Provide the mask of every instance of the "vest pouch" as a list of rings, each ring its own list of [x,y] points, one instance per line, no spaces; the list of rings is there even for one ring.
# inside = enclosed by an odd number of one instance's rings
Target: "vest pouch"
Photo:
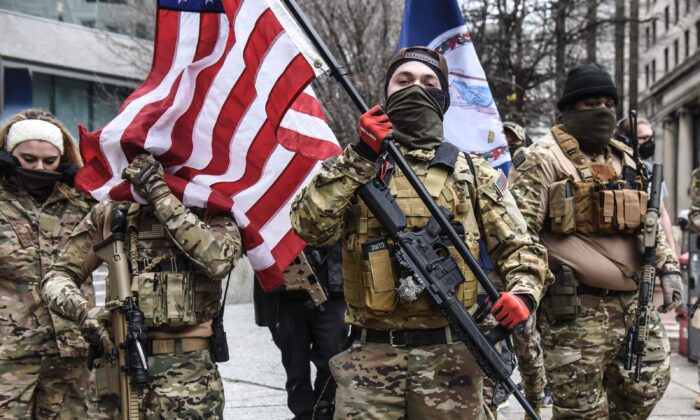
[[[188,326],[196,324],[196,318],[194,312],[194,297],[192,281],[191,277],[188,272],[160,272],[155,274],[160,282],[166,285],[166,306],[165,304],[167,324],[169,326]]]
[[[395,277],[392,265],[392,260],[386,240],[381,237],[362,243],[362,252],[363,258],[362,262],[364,289],[365,293],[364,300],[365,307],[376,314],[384,314],[392,312],[396,309],[398,302],[398,298],[395,289]]]
[[[364,264],[361,257],[361,253],[358,249],[357,244],[357,235],[351,235],[342,248],[343,258],[342,270],[343,272],[343,285],[344,297],[349,306],[360,308],[364,307],[364,292],[362,268]]]
[[[621,191],[624,195],[625,232],[630,233],[634,233],[638,231],[643,222],[646,212],[648,197],[647,192],[628,189]]]
[[[550,185],[548,193],[549,205],[549,214],[551,221],[551,232],[565,234],[574,232],[576,229],[574,206],[574,196],[572,182],[568,179],[556,182]]]
[[[461,301],[467,309],[476,303],[476,298],[478,290],[476,278],[458,253],[455,247],[451,246],[448,249],[451,255],[457,262],[461,272],[464,275],[465,281],[456,287],[455,294],[456,298]],[[479,245],[477,240],[475,243],[467,240],[467,244],[472,254],[478,262],[479,259]]]
[[[569,322],[576,319],[578,312],[578,305],[577,292],[578,282],[572,268],[566,265],[562,265],[559,270],[554,271],[555,280],[548,291],[543,302],[543,308],[552,324],[559,324]]]
[[[214,280],[204,276],[199,276],[195,277],[190,273],[193,277],[194,303],[194,313],[197,319],[195,323],[198,324],[214,318],[219,311],[222,292],[222,280]]]
[[[602,186],[594,188],[591,195],[593,203],[595,227],[595,233],[611,233],[616,231],[615,227],[616,205],[615,206],[616,191],[602,189]]]
[[[576,231],[582,233],[587,234],[596,232],[594,204],[594,196],[593,189],[596,183],[592,181],[582,181],[573,183],[574,203],[574,215],[576,227]]]
[[[90,381],[90,385],[92,388],[92,394],[95,397],[103,397],[109,395],[117,395],[119,392],[119,371],[116,362],[107,361],[103,356],[95,360],[93,369],[91,373],[93,376]]]
[[[165,298],[165,284],[157,277],[157,273],[149,272],[145,273],[140,273],[133,278],[132,283],[132,290],[138,297],[138,304],[145,317],[147,327],[156,327],[166,325],[167,320],[165,308],[166,303]]]

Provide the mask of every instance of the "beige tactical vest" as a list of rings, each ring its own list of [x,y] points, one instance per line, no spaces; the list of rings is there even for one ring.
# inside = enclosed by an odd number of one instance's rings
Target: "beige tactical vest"
[[[569,173],[567,178],[549,185],[549,215],[552,232],[566,234],[575,232],[588,234],[636,233],[642,225],[646,210],[648,196],[640,177],[636,178],[636,188],[626,183],[609,162],[591,162],[586,159],[580,149],[577,140],[558,125],[552,128],[552,135],[561,149],[576,167],[576,173]],[[636,165],[628,148],[614,139],[610,144],[614,152],[621,153],[624,165],[636,170]]]
[[[352,206],[352,212],[346,225],[346,236],[343,248],[343,273],[345,298],[348,304],[348,313],[346,319],[348,323],[376,329],[395,329],[436,328],[445,326],[447,322],[426,292],[410,305],[398,297],[395,289],[400,278],[409,275],[398,268],[390,241],[388,248],[374,250],[371,245],[373,239],[385,237],[386,233],[362,201]],[[479,231],[470,202],[459,202],[453,185],[454,180],[443,167],[428,168],[428,161],[412,165],[415,172],[437,203],[453,212],[455,220],[460,222],[465,228],[465,242],[478,261],[479,255]],[[408,229],[425,226],[431,217],[429,212],[403,174],[397,169],[389,184],[390,190],[406,217]],[[456,296],[468,308],[476,302],[477,286],[476,279],[453,247],[448,249],[458,263],[466,281],[456,288]]]
[[[181,327],[198,325],[212,319],[220,308],[221,286],[220,281],[210,279],[206,276],[197,274],[187,258],[170,237],[165,228],[155,216],[154,212],[138,204],[130,204],[127,215],[128,223],[126,250],[132,274],[132,291],[140,308],[144,312],[147,327]],[[108,229],[109,224],[107,219],[104,226]]]

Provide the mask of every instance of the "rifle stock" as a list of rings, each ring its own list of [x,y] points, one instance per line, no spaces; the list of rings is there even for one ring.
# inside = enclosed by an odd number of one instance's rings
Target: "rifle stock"
[[[144,349],[146,341],[145,317],[136,304],[131,292],[131,278],[124,246],[126,227],[126,216],[124,211],[117,208],[112,212],[111,235],[102,242],[94,246],[94,250],[97,256],[108,265],[109,273],[109,287],[107,291],[107,302],[118,301],[118,305],[110,309],[112,314],[112,321],[119,378],[120,418],[125,419],[139,419],[139,394],[142,386],[149,381],[146,353]]]
[[[327,296],[313,269],[312,265],[309,261],[304,251],[302,251],[294,262],[287,267],[283,274],[285,281],[285,290],[289,291],[304,290],[309,296],[315,307],[319,307],[328,300]]]

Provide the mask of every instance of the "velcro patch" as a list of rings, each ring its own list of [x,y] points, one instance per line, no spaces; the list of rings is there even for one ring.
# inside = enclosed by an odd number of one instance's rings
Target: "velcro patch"
[[[523,148],[520,148],[520,149],[516,151],[514,155],[512,157],[512,161],[515,168],[518,169],[520,165],[526,161],[525,153],[523,152]]]
[[[508,184],[507,178],[502,170],[498,169],[498,174],[494,183],[496,189],[500,192],[501,196],[504,194],[507,188]]]

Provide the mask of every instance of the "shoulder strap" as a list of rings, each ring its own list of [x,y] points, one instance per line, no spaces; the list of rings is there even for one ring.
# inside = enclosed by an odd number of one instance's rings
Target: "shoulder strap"
[[[571,135],[563,130],[562,125],[555,125],[551,130],[553,137],[566,156],[577,166],[583,165],[585,162],[585,158],[580,149],[578,141]]]
[[[474,164],[470,154],[465,152],[464,155],[467,161],[467,163],[474,179],[474,189],[475,193],[473,198],[472,196],[472,206],[477,223],[480,223],[481,219],[480,208],[477,201],[476,191],[478,187],[477,172]]]

